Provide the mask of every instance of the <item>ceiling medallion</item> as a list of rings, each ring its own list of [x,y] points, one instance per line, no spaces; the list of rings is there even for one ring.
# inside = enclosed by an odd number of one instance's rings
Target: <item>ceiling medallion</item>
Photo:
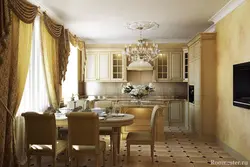
[[[158,48],[158,44],[152,43],[154,44],[150,44],[143,39],[142,36],[143,31],[152,30],[158,28],[159,28],[159,24],[155,23],[157,22],[141,21],[143,22],[137,22],[129,23],[127,24],[127,28],[132,30],[139,31],[140,35],[140,39],[138,41],[137,45],[134,45],[130,44],[129,46],[125,46],[125,51],[124,49],[123,55],[127,56],[129,61],[139,61],[144,60],[142,61],[148,62],[152,61],[157,57],[160,52],[160,51]]]

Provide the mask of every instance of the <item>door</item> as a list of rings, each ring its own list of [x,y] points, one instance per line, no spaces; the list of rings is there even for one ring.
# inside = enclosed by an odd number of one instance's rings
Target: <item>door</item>
[[[87,59],[86,63],[85,76],[85,80],[88,81],[93,81],[97,80],[97,66],[98,52],[88,52],[86,55]]]
[[[170,123],[172,124],[174,123],[183,124],[183,102],[181,101],[174,101],[170,102]]]
[[[111,79],[113,82],[118,81],[118,82],[121,81],[126,81],[126,71],[125,66],[126,68],[126,63],[125,59],[122,55],[121,52],[111,52],[111,61],[112,65],[111,70],[112,71],[111,74]]]
[[[158,57],[157,62],[156,60],[157,68],[157,80],[160,81],[166,81],[170,80],[170,71],[169,73],[170,65],[170,53],[168,52],[162,52]]]
[[[110,56],[109,52],[99,52],[99,59],[98,64],[99,70],[98,68],[99,74],[98,79],[101,81],[110,81],[110,65],[111,67],[110,62]]]
[[[182,75],[183,71],[182,73],[182,67],[183,59],[182,52],[172,52],[171,55],[171,80],[176,81],[181,81],[183,80]]]

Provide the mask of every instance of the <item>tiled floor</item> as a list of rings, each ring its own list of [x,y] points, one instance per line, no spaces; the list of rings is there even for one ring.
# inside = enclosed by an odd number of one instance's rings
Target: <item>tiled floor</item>
[[[127,161],[126,152],[126,143],[123,141],[121,144],[121,150],[119,158],[119,162],[118,167],[202,167],[217,166],[215,165],[211,165],[211,161],[237,161],[227,153],[220,148],[215,142],[200,141],[198,138],[184,130],[184,128],[174,127],[170,127],[166,129],[166,138],[165,142],[155,142],[155,154],[154,163],[151,162],[150,151],[150,146],[131,146],[131,156],[129,162]],[[94,167],[94,160],[90,157],[85,157],[83,161],[79,163],[79,167]],[[44,167],[51,166],[51,158],[47,157],[42,159],[42,166]],[[105,166],[109,167],[111,166],[110,159],[110,151],[107,151],[106,155]],[[58,159],[57,166],[61,167],[65,166],[64,161],[64,156],[60,155]],[[35,159],[36,158],[32,158],[33,163],[31,165],[36,166]],[[108,138],[103,138],[108,144],[109,142]],[[225,167],[222,165],[216,165],[220,167]]]

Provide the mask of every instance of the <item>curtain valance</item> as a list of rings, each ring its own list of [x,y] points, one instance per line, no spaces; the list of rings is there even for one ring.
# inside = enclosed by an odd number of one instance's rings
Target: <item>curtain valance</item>
[[[60,81],[64,81],[65,79],[65,75],[67,70],[68,58],[70,54],[70,48],[69,37],[69,33],[68,29],[64,29],[64,30],[60,38],[59,45],[59,63],[60,61],[59,66],[60,73],[59,75]]]
[[[10,31],[11,19],[10,15],[10,11],[8,7],[8,0],[1,0],[0,3],[0,9],[1,13],[0,18],[0,66],[3,62],[3,60],[2,55],[6,49],[7,47],[7,43]]]
[[[9,6],[12,11],[17,15],[19,19],[28,24],[33,23],[37,15],[38,11],[38,7],[27,1],[21,0],[8,0],[9,2]]]
[[[73,46],[78,48],[79,50],[83,51],[85,46],[85,45],[84,41],[83,41],[77,37],[77,36],[72,34],[72,33],[69,32],[69,37],[70,41]]]
[[[43,19],[44,17],[44,22],[48,31],[52,37],[53,36],[55,38],[59,38],[62,34],[64,30],[64,27],[63,26],[56,23],[45,13],[47,12],[43,12],[44,16]]]

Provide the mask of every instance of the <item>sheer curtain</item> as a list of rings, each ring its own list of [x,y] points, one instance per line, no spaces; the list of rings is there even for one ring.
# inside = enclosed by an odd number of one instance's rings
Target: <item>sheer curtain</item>
[[[62,95],[64,99],[64,103],[67,104],[67,102],[71,100],[72,94],[77,95],[78,93],[78,52],[77,48],[70,44],[70,55],[68,59],[67,72],[66,70],[65,80],[62,85]]]
[[[24,133],[24,120],[21,116],[21,114],[28,111],[41,112],[42,112],[47,109],[50,105],[48,97],[48,92],[45,78],[43,62],[42,61],[41,43],[40,32],[40,18],[38,15],[34,23],[34,28],[32,42],[32,47],[30,61],[29,69],[22,98],[21,101],[17,114],[16,121],[16,133],[17,149],[17,153],[20,163],[23,164],[26,162],[26,155],[24,147],[24,140],[25,142]]]

